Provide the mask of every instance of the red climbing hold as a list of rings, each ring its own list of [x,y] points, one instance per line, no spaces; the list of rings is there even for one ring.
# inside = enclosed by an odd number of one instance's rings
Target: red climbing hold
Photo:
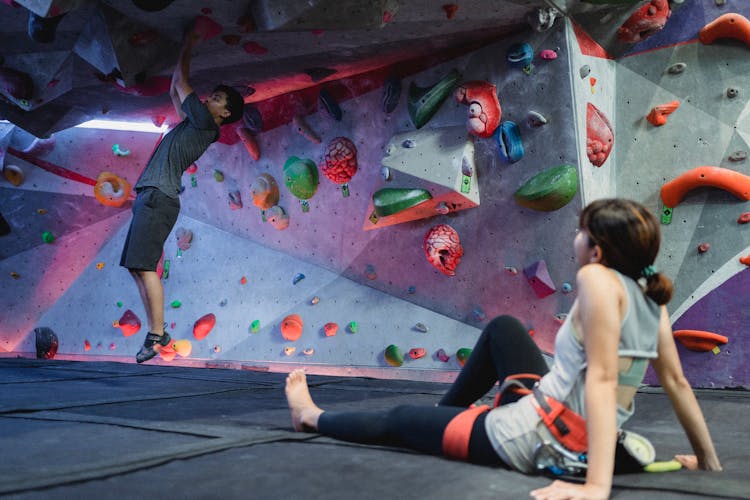
[[[706,331],[696,330],[678,330],[673,332],[673,337],[690,350],[700,352],[711,351],[719,345],[727,344],[728,338],[722,335]]]
[[[118,321],[117,325],[121,330],[124,336],[128,337],[133,335],[139,331],[141,327],[141,321],[138,317],[132,310],[128,309],[123,313],[122,317]]]
[[[425,356],[426,352],[425,348],[411,348],[409,352],[409,356],[413,359],[419,359]]]
[[[194,337],[198,340],[203,340],[210,332],[216,324],[216,317],[212,312],[203,316],[196,321],[194,325],[193,332]]]
[[[304,324],[302,318],[296,314],[290,314],[283,319],[281,325],[281,331],[283,338],[289,341],[297,341],[301,336]]]

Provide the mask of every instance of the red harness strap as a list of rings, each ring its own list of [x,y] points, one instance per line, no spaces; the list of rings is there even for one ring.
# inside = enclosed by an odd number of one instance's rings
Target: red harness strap
[[[586,420],[580,415],[568,407],[563,403],[551,397],[545,396],[535,387],[533,391],[536,402],[536,411],[541,417],[545,425],[556,439],[565,447],[577,453],[581,453],[587,451],[587,431]]]
[[[472,407],[456,415],[449,423],[444,430],[442,447],[444,455],[450,458],[467,461],[469,452],[469,444],[471,433],[474,423],[480,414],[489,411],[489,406],[485,405]]]

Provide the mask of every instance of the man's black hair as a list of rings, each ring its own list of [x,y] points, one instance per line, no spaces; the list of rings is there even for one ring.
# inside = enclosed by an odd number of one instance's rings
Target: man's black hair
[[[214,88],[213,92],[221,92],[225,93],[227,97],[226,102],[226,109],[230,111],[230,116],[226,118],[222,121],[222,124],[227,124],[235,122],[241,119],[243,115],[244,100],[240,93],[233,88],[226,85],[219,85]]]

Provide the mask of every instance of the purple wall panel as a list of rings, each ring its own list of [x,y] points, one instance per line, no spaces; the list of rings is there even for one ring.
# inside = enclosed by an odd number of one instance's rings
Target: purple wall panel
[[[684,370],[693,385],[703,387],[716,387],[735,386],[740,381],[750,379],[750,366],[746,361],[750,351],[750,269],[745,269],[728,280],[698,301],[673,324],[673,330],[689,329],[710,331],[728,337],[729,341],[726,345],[721,346],[718,355],[711,352],[695,352],[687,349],[678,342],[678,349]],[[645,382],[651,384],[656,383],[656,376],[650,371]],[[700,381],[691,379],[700,376]]]

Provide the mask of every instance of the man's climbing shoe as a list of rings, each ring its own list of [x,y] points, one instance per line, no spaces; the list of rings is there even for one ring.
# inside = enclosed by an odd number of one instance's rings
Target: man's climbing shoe
[[[137,363],[142,363],[151,359],[157,355],[161,347],[169,345],[171,341],[170,335],[165,331],[162,336],[149,332],[147,335],[143,345],[136,355],[136,359]],[[158,347],[154,347],[158,345]]]

